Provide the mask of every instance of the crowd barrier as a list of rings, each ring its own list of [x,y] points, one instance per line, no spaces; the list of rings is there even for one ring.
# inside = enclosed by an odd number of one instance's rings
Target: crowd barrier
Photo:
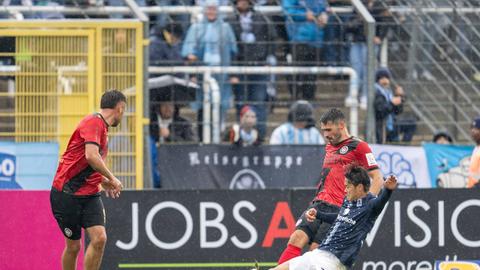
[[[270,146],[240,147],[228,145],[190,145],[161,145],[158,151],[158,162],[162,189],[255,189],[305,187],[310,189],[318,184],[325,151],[323,145]],[[427,188],[432,187],[457,188],[464,187],[468,177],[469,160],[473,147],[467,146],[428,144],[417,146],[370,145],[383,175],[394,174],[398,177],[401,188]],[[13,143],[5,142],[0,144],[0,189],[49,190],[58,164],[58,144],[50,143]],[[38,150],[34,155],[31,151],[32,147]]]
[[[295,226],[296,219],[314,196],[314,190],[309,189],[297,190],[270,190],[240,191],[215,190],[167,191],[126,191],[120,200],[104,200],[107,211],[107,227],[109,238],[103,264],[104,269],[146,269],[150,268],[163,269],[249,269],[256,260],[267,266],[274,265]],[[371,270],[434,269],[435,261],[480,259],[480,239],[477,228],[480,215],[480,203],[477,190],[453,189],[446,190],[422,189],[397,190],[385,210],[379,217],[372,231],[366,239],[354,269]]]
[[[103,262],[102,269],[250,269],[257,260],[264,266],[274,265],[295,226],[296,219],[307,206],[316,191],[309,189],[268,189],[244,191],[235,190],[145,191],[125,191],[119,199],[103,198],[106,210],[108,239]],[[480,237],[477,230],[480,214],[480,203],[477,190],[457,189],[404,189],[396,191],[365,241],[354,269],[360,270],[438,269],[434,267],[439,261],[479,260]],[[51,213],[48,191],[0,191],[0,229],[2,233],[0,249],[0,269],[60,269],[59,260],[63,246],[63,239]]]

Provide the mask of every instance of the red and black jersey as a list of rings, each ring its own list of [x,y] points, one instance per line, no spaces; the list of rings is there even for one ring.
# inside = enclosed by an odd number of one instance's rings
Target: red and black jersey
[[[317,195],[314,200],[316,201],[320,200],[334,205],[341,206],[345,195],[345,183],[344,168],[345,166],[354,162],[368,170],[378,169],[378,166],[374,156],[368,144],[355,137],[351,137],[336,145],[327,144],[325,150],[326,151],[319,183]]]
[[[92,168],[87,162],[85,154],[85,144],[90,143],[98,145],[100,154],[105,161],[107,154],[107,149],[108,139],[107,135],[108,129],[108,125],[101,115],[101,114],[97,113],[85,117],[78,125],[70,139],[66,150],[60,159],[58,168],[54,179],[53,186],[56,190],[80,196],[96,195],[100,190],[99,184],[101,183],[103,176]]]

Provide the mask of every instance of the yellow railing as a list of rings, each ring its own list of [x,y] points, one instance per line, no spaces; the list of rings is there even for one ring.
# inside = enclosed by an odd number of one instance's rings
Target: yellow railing
[[[13,139],[18,142],[33,142],[56,141],[60,144],[60,155],[64,151],[72,132],[80,120],[86,115],[99,109],[101,95],[105,91],[113,88],[123,90],[127,97],[128,107],[123,121],[120,126],[109,130],[109,150],[108,165],[127,188],[143,188],[143,137],[142,133],[143,107],[143,30],[141,22],[132,20],[102,21],[97,20],[87,21],[36,21],[0,21],[0,37],[9,41],[14,48],[0,52],[0,59],[10,57],[13,61],[12,72],[0,71],[0,122],[9,123],[0,126],[0,140]]]

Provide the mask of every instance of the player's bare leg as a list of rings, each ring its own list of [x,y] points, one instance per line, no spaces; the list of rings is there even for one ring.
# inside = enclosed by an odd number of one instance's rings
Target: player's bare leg
[[[62,257],[62,269],[65,270],[75,270],[76,268],[78,255],[81,248],[81,241],[79,240],[72,240],[65,237],[66,246],[63,252]]]
[[[282,253],[279,259],[279,264],[281,264],[291,259],[301,255],[301,249],[308,244],[309,240],[308,236],[304,231],[300,230],[295,230],[292,234],[289,239],[288,244],[284,251]]]
[[[306,245],[307,245],[308,241],[309,241],[308,236],[304,231],[300,230],[295,230],[293,234],[291,236],[288,243],[296,246],[302,248]]]
[[[98,270],[100,267],[107,238],[105,228],[104,226],[93,226],[86,229],[90,239],[91,240],[88,246],[85,256],[84,269],[87,270]]]

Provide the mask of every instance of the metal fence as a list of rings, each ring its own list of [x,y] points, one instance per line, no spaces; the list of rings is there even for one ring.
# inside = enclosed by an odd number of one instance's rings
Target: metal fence
[[[37,21],[0,21],[0,35],[2,46],[0,57],[2,63],[0,73],[0,96],[2,125],[0,131],[0,139],[21,142],[36,142],[55,141],[59,143],[61,154],[65,149],[71,134],[80,120],[86,115],[99,109],[101,94],[108,89],[143,89],[143,32],[142,23],[135,21],[42,21],[40,25]],[[143,91],[138,91],[125,91],[128,107],[124,120],[118,128],[112,128],[109,132],[109,156],[107,162],[117,177],[122,180],[127,188],[143,188]]]
[[[480,90],[478,83],[480,78],[478,61],[480,54],[478,49],[480,22],[478,18],[478,1],[461,0],[455,1],[439,1],[425,0],[419,1],[404,0],[396,2],[396,6],[388,7],[393,14],[394,20],[386,24],[390,29],[388,48],[388,64],[399,84],[403,85],[410,95],[408,103],[419,119],[421,124],[419,133],[435,132],[439,130],[448,131],[456,141],[461,143],[472,142],[469,131],[472,119],[480,114],[480,109],[478,105]]]

